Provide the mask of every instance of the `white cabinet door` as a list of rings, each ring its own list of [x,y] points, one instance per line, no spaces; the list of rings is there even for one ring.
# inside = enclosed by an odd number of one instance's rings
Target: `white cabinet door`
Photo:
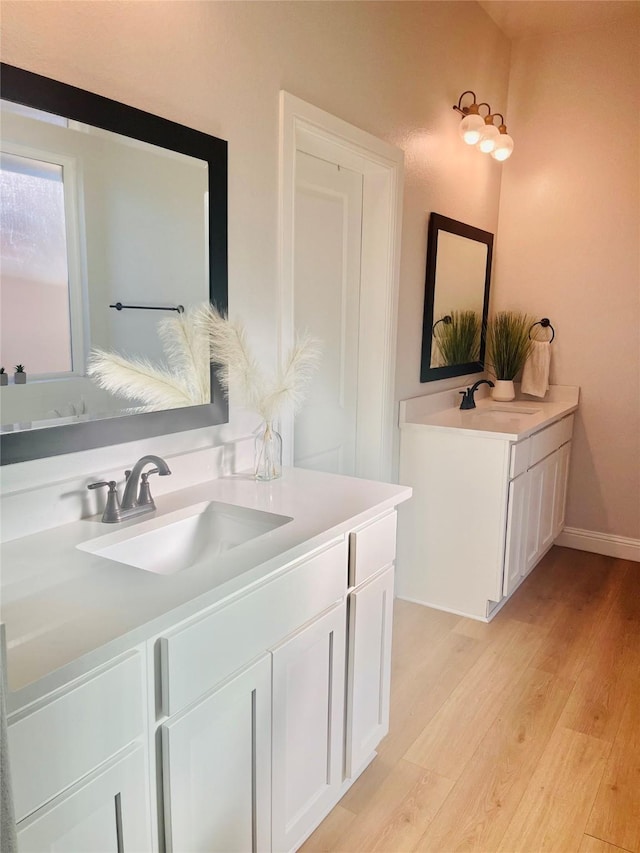
[[[510,482],[509,489],[503,587],[503,595],[508,595],[513,591],[526,571],[527,567],[527,534],[530,477],[529,473],[525,473]]]
[[[180,713],[162,726],[163,770],[165,809],[166,848],[169,853],[191,853],[196,850],[205,853],[246,853],[270,849],[271,701],[271,657],[265,655],[193,706]]]
[[[542,466],[542,494],[539,530],[538,557],[548,550],[552,544],[555,537],[554,527],[555,513],[555,507],[558,502],[557,497],[559,486],[560,449],[557,450],[539,464]]]
[[[542,505],[545,469],[543,460],[528,471],[526,475],[529,481],[528,486],[529,495],[527,509],[526,534],[526,551],[525,572],[528,573],[535,565],[539,557],[541,536],[540,531],[540,523],[543,509]]]
[[[342,781],[344,719],[344,686],[346,606],[343,601],[306,626],[273,650],[273,755],[272,794],[272,848],[277,853],[295,849],[325,815],[334,803]]]
[[[553,525],[554,529],[553,539],[554,539],[563,531],[565,520],[565,514],[567,487],[569,468],[569,462],[572,443],[568,442],[559,449],[558,475],[558,486],[555,494],[554,517]]]
[[[548,549],[564,526],[564,514],[566,498],[566,489],[571,442],[564,445],[530,469],[527,475],[529,479],[529,500],[527,516],[527,548],[526,563],[527,571],[531,570]]]
[[[358,773],[388,730],[389,715],[394,570],[392,566],[350,594],[349,601],[349,646],[347,685],[346,751],[345,773],[348,778]]]
[[[143,746],[129,748],[122,757],[109,762],[101,769],[18,824],[18,850],[22,853],[115,853],[139,853],[151,850],[150,815],[147,781],[148,769]]]

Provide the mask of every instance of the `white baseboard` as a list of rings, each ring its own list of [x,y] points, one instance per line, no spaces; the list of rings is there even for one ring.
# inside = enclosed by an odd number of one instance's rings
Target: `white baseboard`
[[[557,545],[623,559],[640,562],[640,539],[636,539],[581,529],[565,527],[554,543]]]

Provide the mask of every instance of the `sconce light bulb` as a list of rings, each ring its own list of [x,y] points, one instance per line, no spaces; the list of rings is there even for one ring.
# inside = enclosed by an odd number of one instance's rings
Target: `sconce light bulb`
[[[514,148],[514,140],[505,132],[500,131],[494,149],[491,153],[491,156],[498,161],[504,161],[510,157]]]
[[[484,120],[478,113],[471,113],[463,118],[460,124],[459,131],[460,135],[464,142],[470,145],[475,145],[479,141],[481,133],[485,127]]]
[[[496,147],[496,143],[500,137],[500,133],[497,127],[492,124],[485,124],[476,147],[484,153],[492,153]]]

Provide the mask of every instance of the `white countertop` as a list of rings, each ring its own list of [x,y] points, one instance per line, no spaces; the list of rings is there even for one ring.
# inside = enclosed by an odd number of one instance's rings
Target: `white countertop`
[[[282,479],[260,484],[247,475],[220,478],[161,496],[156,517],[202,501],[218,501],[291,517],[292,521],[224,553],[172,575],[160,575],[118,563],[78,549],[77,544],[150,519],[152,514],[118,525],[104,525],[97,516],[10,541],[1,546],[2,574],[2,616],[7,638],[8,710],[14,710],[189,616],[260,583],[288,563],[334,539],[374,515],[410,498],[411,490],[406,487],[298,469],[285,469]]]
[[[400,416],[400,430],[421,430],[426,428],[451,431],[489,438],[517,442],[577,410],[579,397],[579,388],[571,386],[552,386],[544,400],[518,395],[513,402],[503,403],[492,400],[489,396],[476,395],[476,409],[461,411],[458,390],[444,392],[428,397],[413,398],[401,403]],[[481,390],[486,395],[485,386]]]

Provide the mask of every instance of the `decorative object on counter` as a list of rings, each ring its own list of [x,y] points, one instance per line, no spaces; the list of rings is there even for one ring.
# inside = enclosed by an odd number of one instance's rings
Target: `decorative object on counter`
[[[480,315],[472,310],[464,310],[460,311],[452,311],[436,322],[433,327],[433,334],[443,365],[455,365],[479,361],[480,355],[481,325]]]
[[[5,369],[4,367],[0,367],[0,386],[3,386],[8,385],[8,374],[6,374]]]
[[[27,380],[27,375],[24,366],[20,364],[15,366],[14,381],[15,384],[25,384]]]
[[[543,318],[531,326],[529,330],[529,338],[534,327],[539,325],[543,329],[551,329],[551,337],[547,340],[531,339],[531,350],[523,369],[521,391],[526,394],[543,398],[549,389],[549,378],[551,354],[551,344],[555,337],[555,331],[548,318]]]
[[[477,103],[475,93],[470,89],[461,94],[457,105],[453,105],[453,109],[464,115],[458,131],[464,142],[470,145],[475,145],[481,152],[490,154],[495,160],[503,161],[509,158],[514,148],[513,138],[508,133],[503,115],[497,112],[493,113],[490,105],[485,102]],[[473,102],[467,106],[462,106],[462,100],[467,95],[473,96]],[[484,116],[480,114],[479,110],[482,105],[488,110]],[[496,116],[500,118],[500,123],[497,127],[494,120]]]
[[[272,422],[264,421],[255,436],[254,467],[255,480],[264,481],[276,479],[282,475],[282,437],[274,428]]]
[[[166,358],[166,364],[155,364],[143,357],[125,357],[115,352],[93,349],[88,360],[87,373],[99,387],[112,393],[144,404],[140,411],[152,411],[206,404],[210,402],[210,385],[208,340],[195,319],[200,306],[195,306],[185,311],[164,319],[158,323],[157,328]]]
[[[495,401],[508,402],[515,398],[513,381],[522,369],[530,353],[532,342],[529,337],[529,331],[533,319],[525,313],[512,311],[499,312],[489,321],[487,337],[487,363],[496,378],[492,396]]]
[[[255,439],[255,464],[254,475],[257,480],[271,480],[280,476],[282,468],[282,439],[274,428],[274,424],[284,409],[290,405],[294,411],[299,410],[305,398],[309,382],[318,365],[320,356],[319,342],[308,336],[298,337],[283,362],[279,364],[273,376],[268,378],[253,355],[248,345],[244,328],[240,322],[232,322],[209,304],[199,309],[195,321],[198,326],[205,331],[208,337],[212,362],[218,366],[216,371],[221,385],[228,396],[231,384],[237,390],[243,406],[261,415],[263,423]]]

